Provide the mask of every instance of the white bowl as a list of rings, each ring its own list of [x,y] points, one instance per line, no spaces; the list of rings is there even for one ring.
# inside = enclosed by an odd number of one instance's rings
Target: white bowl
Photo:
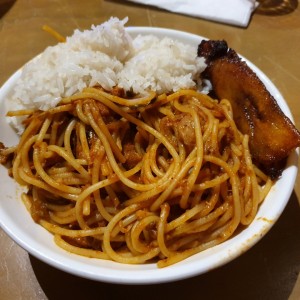
[[[52,235],[32,220],[30,215],[26,210],[20,198],[20,187],[8,176],[7,171],[4,167],[0,166],[0,188],[1,192],[0,205],[0,224],[4,231],[17,243],[31,254],[44,262],[57,268],[75,275],[94,280],[106,282],[126,284],[150,284],[168,282],[186,278],[201,274],[225,264],[234,259],[246,251],[262,238],[277,220],[286,206],[293,189],[297,173],[298,152],[294,151],[290,156],[281,178],[277,181],[260,207],[255,219],[249,226],[227,241],[219,245],[195,255],[170,267],[158,269],[156,264],[132,265],[119,264],[115,262],[83,257],[69,253],[55,245]],[[4,102],[5,97],[11,90],[20,75],[20,69],[4,84],[0,91],[0,140],[7,145],[13,145],[17,143],[18,137],[12,129],[6,122],[4,116],[6,112]],[[139,34],[153,34],[161,37],[166,36],[197,46],[204,37],[174,30],[146,27],[131,27],[127,29],[133,36]],[[261,79],[274,97],[285,114],[292,120],[291,113],[281,94],[265,74],[250,62],[246,60],[249,65]]]

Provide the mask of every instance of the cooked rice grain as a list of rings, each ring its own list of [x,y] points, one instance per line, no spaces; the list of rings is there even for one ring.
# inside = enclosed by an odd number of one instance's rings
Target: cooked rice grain
[[[184,88],[202,87],[198,77],[206,66],[203,58],[197,58],[197,48],[167,38],[159,39],[153,35],[139,36],[133,39],[125,29],[127,18],[120,20],[116,18],[112,18],[99,26],[92,26],[90,30],[79,31],[75,30],[72,36],[68,37],[65,42],[47,48],[38,56],[25,65],[20,78],[17,82],[12,95],[7,103],[7,110],[28,109],[37,109],[46,110],[57,105],[61,98],[71,95],[89,86],[101,85],[105,89],[109,91],[115,86],[119,86],[128,91],[144,95],[149,90],[153,90],[159,93],[175,91]],[[20,134],[23,130],[20,118],[11,118],[9,120]]]

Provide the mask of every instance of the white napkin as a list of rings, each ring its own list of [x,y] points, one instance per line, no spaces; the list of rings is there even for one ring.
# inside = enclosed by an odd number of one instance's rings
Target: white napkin
[[[206,19],[214,21],[244,27],[246,27],[249,23],[252,13],[258,4],[255,0],[127,0],[129,1],[158,7],[172,12],[189,15]]]

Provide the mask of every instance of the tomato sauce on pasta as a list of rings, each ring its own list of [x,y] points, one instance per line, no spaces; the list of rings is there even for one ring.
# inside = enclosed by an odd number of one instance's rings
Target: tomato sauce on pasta
[[[80,255],[130,264],[141,264],[149,262],[157,262],[158,267],[165,267],[180,261],[194,254],[226,241],[241,227],[249,225],[255,217],[260,203],[264,200],[272,184],[272,180],[252,163],[248,145],[248,136],[241,133],[236,127],[230,102],[224,99],[219,102],[194,90],[182,90],[169,94],[158,95],[154,92],[142,98],[127,97],[119,93],[111,93],[94,86],[63,100],[54,108],[44,111],[24,111],[8,112],[9,116],[27,116],[24,122],[25,129],[17,146],[1,149],[1,155],[9,157],[11,164],[10,172],[17,182],[28,187],[28,192],[23,194],[22,198],[33,219],[52,234],[57,245],[67,251]]]

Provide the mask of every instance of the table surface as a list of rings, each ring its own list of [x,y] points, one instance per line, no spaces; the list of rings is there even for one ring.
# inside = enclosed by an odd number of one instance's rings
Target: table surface
[[[255,12],[248,27],[241,28],[168,12],[154,8],[129,3],[125,1],[101,0],[82,1],[78,0],[43,1],[37,0],[0,0],[0,86],[4,83],[17,69],[48,46],[57,43],[54,39],[40,29],[45,23],[57,30],[63,35],[71,35],[74,29],[87,29],[93,24],[99,24],[114,16],[121,19],[128,16],[130,26],[150,26],[170,28],[200,35],[212,39],[225,39],[231,47],[258,66],[273,82],[282,93],[292,112],[297,128],[300,128],[299,96],[300,92],[300,7],[289,13],[272,15]],[[0,229],[0,299],[61,299],[68,297],[73,299],[90,298],[96,296],[102,299],[130,299],[141,297],[145,299],[152,298],[153,291],[162,298],[182,299],[188,293],[190,299],[198,299],[201,295],[209,299],[300,299],[300,209],[299,205],[300,193],[300,181],[299,176],[288,204],[279,220],[266,236],[250,250],[229,264],[203,275],[177,282],[151,286],[124,286],[95,282],[68,274],[49,266],[30,255],[10,239],[4,232]],[[297,1],[291,1],[292,5],[297,6]]]

